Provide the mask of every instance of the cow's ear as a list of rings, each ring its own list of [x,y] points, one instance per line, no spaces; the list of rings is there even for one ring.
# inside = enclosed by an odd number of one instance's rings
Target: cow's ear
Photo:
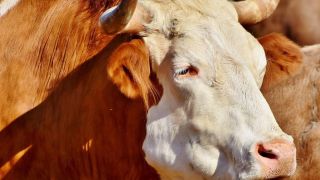
[[[267,66],[266,71],[261,89],[263,93],[267,91],[271,88],[285,80],[297,74],[300,70],[302,66],[303,54],[302,56],[301,48],[296,44],[284,36],[277,33],[273,33],[260,38],[259,37],[259,41],[263,47],[265,51],[267,59]]]
[[[112,81],[119,89],[123,94],[130,98],[136,98],[141,97],[145,100],[147,100],[148,92],[152,85],[150,79],[150,69],[149,56],[148,51],[142,40],[138,39],[134,39],[129,42],[124,43],[117,48],[113,53],[110,58],[107,66],[107,70],[108,74]]]

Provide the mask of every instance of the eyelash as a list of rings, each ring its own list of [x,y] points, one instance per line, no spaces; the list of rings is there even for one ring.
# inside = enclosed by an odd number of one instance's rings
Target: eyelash
[[[191,66],[187,67],[183,69],[180,69],[175,72],[175,77],[185,78],[190,77],[192,77],[198,75],[198,71],[195,67]]]
[[[189,68],[185,69],[179,70],[176,72],[176,75],[184,75],[188,73],[189,72]]]

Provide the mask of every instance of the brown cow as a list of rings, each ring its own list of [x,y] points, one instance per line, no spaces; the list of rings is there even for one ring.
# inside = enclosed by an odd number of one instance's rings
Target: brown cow
[[[279,124],[284,131],[294,137],[295,142],[297,149],[297,159],[298,167],[293,179],[320,179],[320,173],[320,111],[319,112],[320,105],[320,45],[316,45],[302,48],[286,38],[278,34],[272,34],[259,39],[266,52],[268,61],[267,69],[262,88],[262,90]]]
[[[98,20],[101,12],[119,2],[115,0],[105,1],[107,0],[82,0],[78,1],[68,0],[55,0],[47,2],[32,0],[10,1],[5,0],[0,2],[0,35],[1,39],[0,48],[0,113],[0,130],[16,118],[37,105],[43,101],[50,92],[57,80],[62,78],[75,68],[100,51],[112,39],[102,34],[98,25]]]
[[[278,32],[284,34],[296,42],[301,45],[309,45],[313,44],[320,43],[320,30],[319,32],[320,24],[320,0],[281,0],[279,5],[277,9],[273,15],[266,20],[256,25],[247,28],[256,36],[259,37],[267,34],[273,32]]]
[[[149,60],[147,51],[141,40],[135,39],[125,43],[120,43],[127,40],[129,36],[123,36],[115,39],[97,55],[80,66],[61,81],[46,100],[39,105],[16,120],[0,132],[0,148],[0,163],[0,167],[16,153],[25,148],[32,146],[4,178],[5,179],[63,179],[67,177],[71,179],[103,179],[107,177],[111,179],[157,179],[158,175],[145,161],[141,147],[145,136],[146,110],[145,105],[153,102],[147,98],[154,90],[151,79]],[[128,99],[124,94],[133,99]]]

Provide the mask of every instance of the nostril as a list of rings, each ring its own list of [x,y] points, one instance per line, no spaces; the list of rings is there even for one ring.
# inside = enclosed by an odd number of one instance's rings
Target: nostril
[[[296,167],[296,151],[295,147],[293,143],[282,140],[276,140],[278,139],[271,141],[268,142],[255,144],[254,148],[253,155],[257,163],[257,165],[261,170],[261,177],[267,177],[268,179],[277,177],[288,176],[292,175],[295,171]]]
[[[267,149],[261,144],[259,145],[258,146],[258,154],[263,157],[265,158],[272,159],[278,159],[278,157],[271,149]]]

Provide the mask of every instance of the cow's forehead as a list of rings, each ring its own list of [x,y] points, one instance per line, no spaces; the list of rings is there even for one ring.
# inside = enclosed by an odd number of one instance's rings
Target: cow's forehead
[[[191,32],[195,29],[201,29],[210,28],[210,22],[216,20],[230,22],[238,22],[237,14],[232,4],[225,0],[169,0],[155,1],[141,0],[140,2],[147,10],[151,15],[153,20],[148,26],[149,30],[159,32],[165,34],[169,38],[181,35],[181,33],[187,32]],[[205,24],[209,26],[207,28]],[[181,29],[175,29],[179,27]]]
[[[232,4],[226,0],[190,0],[186,1],[180,0],[160,1],[152,1],[142,0],[141,2],[151,14],[153,18],[152,22],[146,25],[149,32],[146,42],[148,44],[155,66],[159,65],[165,57],[169,51],[173,49],[177,55],[186,57],[197,62],[213,60],[212,56],[217,52],[221,56],[227,56],[231,59],[236,60],[240,63],[244,63],[250,68],[260,86],[266,63],[266,61],[263,49],[254,38],[242,27],[238,21],[236,11]],[[152,68],[157,69],[157,67]]]
[[[198,13],[202,14],[204,16],[219,16],[223,14],[225,15],[228,14],[236,18],[237,14],[231,3],[226,0],[155,0],[149,1],[151,0],[140,0],[139,2],[149,10],[151,10],[150,12],[155,14],[160,13],[163,17],[164,13],[167,17],[172,15],[176,16],[179,14],[184,14],[189,16],[184,16],[184,18],[186,18],[195,14]]]

